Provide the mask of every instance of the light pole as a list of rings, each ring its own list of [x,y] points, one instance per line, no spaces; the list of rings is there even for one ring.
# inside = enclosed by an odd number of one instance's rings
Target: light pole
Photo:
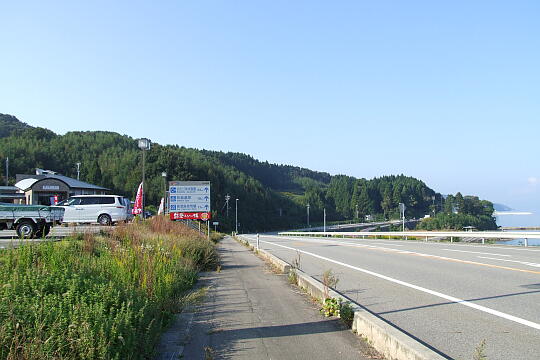
[[[167,187],[166,182],[167,174],[166,172],[162,172],[162,176],[164,181],[164,190],[163,207],[163,214],[166,214],[167,212]]]
[[[309,215],[310,205],[308,202],[307,207],[307,227],[310,228]]]
[[[142,151],[142,182],[143,186],[142,187],[143,191],[142,196],[142,217],[144,220],[145,216],[145,163],[145,151],[151,150],[150,149],[151,145],[151,141],[149,139],[145,138],[140,138],[142,139],[138,139],[138,146]]]
[[[236,234],[238,234],[238,200],[240,199],[236,198],[235,205],[236,205],[235,210],[235,220]]]

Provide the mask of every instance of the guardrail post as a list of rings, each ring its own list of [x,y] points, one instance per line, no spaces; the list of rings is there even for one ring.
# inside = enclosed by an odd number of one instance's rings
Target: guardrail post
[[[527,247],[528,245],[528,238],[523,239],[526,240],[524,242],[524,246]]]
[[[482,238],[482,244],[485,244],[485,240],[486,239]]]
[[[450,240],[452,244],[453,242],[453,237],[450,237]]]
[[[256,241],[257,250],[259,250],[259,242],[260,238],[259,240],[260,237],[258,233],[257,235],[257,243]]]

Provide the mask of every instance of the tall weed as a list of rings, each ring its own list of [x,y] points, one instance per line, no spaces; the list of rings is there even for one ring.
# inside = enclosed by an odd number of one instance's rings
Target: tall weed
[[[92,235],[85,234],[80,240],[71,240],[55,243],[30,244],[0,252],[0,359],[143,359],[151,357],[153,346],[173,313],[181,308],[184,295],[194,284],[199,270],[216,267],[218,260],[213,243],[182,225],[156,218],[141,223],[116,227],[110,234]]]

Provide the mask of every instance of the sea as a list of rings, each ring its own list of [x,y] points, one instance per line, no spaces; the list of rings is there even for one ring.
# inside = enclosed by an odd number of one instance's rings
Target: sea
[[[500,215],[496,216],[496,221],[498,226],[505,227],[540,227],[540,215],[535,213],[528,215]],[[512,239],[514,240],[502,241],[497,242],[498,244],[513,245],[524,245],[524,239]],[[528,246],[540,246],[540,239],[528,239]],[[521,231],[540,232],[540,230],[515,230],[516,231]],[[513,230],[507,230],[510,232],[515,231]]]

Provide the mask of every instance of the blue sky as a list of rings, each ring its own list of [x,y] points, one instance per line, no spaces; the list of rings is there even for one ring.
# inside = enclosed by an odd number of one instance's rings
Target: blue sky
[[[540,128],[540,1],[333,1],[20,1],[0,3],[0,112],[13,114],[32,125],[47,127],[60,134],[73,130],[110,130],[163,143],[218,150],[246,152],[260,159],[367,178],[400,173],[420,178],[439,192],[473,194],[523,210],[540,211],[540,180],[538,135]]]

